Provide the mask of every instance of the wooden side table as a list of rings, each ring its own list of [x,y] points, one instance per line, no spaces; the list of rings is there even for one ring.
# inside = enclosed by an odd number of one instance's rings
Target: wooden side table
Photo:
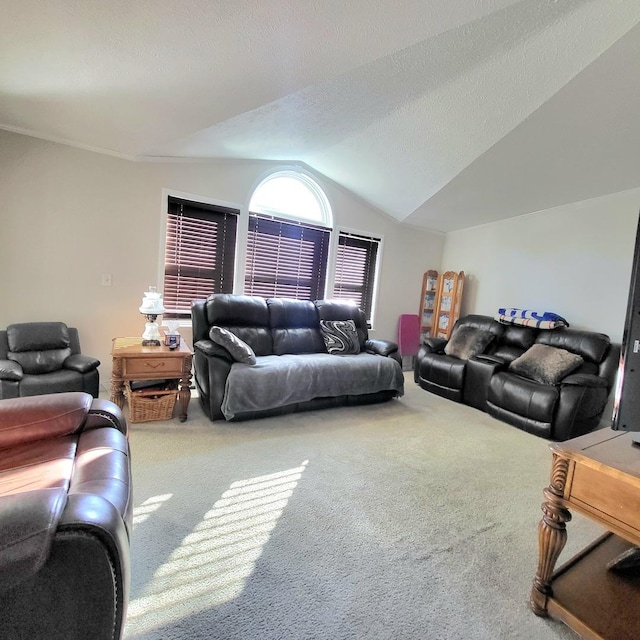
[[[635,640],[640,637],[640,565],[626,572],[607,569],[608,564],[633,547],[640,545],[640,448],[632,445],[630,434],[604,429],[567,441],[550,445],[553,455],[550,485],[544,491],[543,516],[538,528],[539,559],[530,599],[531,608],[539,616],[550,616],[564,622],[585,639],[612,640]],[[554,572],[556,562],[566,542],[566,523],[571,520],[570,508],[604,527],[609,531]]]
[[[182,423],[187,419],[187,412],[191,394],[190,389],[191,378],[192,354],[191,350],[182,342],[178,348],[172,350],[164,346],[142,346],[142,338],[132,338],[118,337],[113,339],[111,352],[112,360],[112,375],[110,400],[122,408],[124,404],[124,381],[141,380],[164,380],[169,379],[178,380],[179,387],[178,398],[180,414],[179,418]]]

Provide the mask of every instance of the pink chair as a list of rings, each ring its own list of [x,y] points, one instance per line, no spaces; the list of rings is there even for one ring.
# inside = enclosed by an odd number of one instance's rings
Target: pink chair
[[[413,368],[414,360],[419,348],[420,340],[419,341],[420,331],[420,320],[418,314],[403,314],[399,317],[398,330],[398,349],[403,361],[403,370],[405,356],[411,356],[410,367]]]

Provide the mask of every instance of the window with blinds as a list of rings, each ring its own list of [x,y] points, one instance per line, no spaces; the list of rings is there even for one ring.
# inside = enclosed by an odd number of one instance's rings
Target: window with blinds
[[[271,217],[265,217],[251,214],[249,220],[245,277],[245,294],[267,297],[285,297],[308,300],[324,298],[327,259],[330,234],[329,230],[305,224],[288,222]]]
[[[163,296],[165,309],[164,318],[171,319],[190,318],[192,300],[207,298],[209,294],[232,292],[233,288],[236,233],[238,210],[170,197],[168,203]]]
[[[371,321],[377,257],[380,239],[342,232],[339,233],[336,259],[334,289],[334,298],[353,301],[357,306],[363,310],[369,322]]]

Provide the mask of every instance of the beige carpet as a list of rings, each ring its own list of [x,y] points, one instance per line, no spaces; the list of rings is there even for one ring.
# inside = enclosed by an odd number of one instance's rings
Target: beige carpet
[[[189,420],[131,425],[135,504],[135,524],[132,543],[132,591],[125,637],[168,640],[233,639],[269,640],[418,639],[540,640],[576,638],[563,624],[533,616],[527,605],[537,560],[537,531],[543,487],[547,484],[551,458],[547,442],[518,430],[477,411],[436,397],[416,387],[408,373],[404,398],[380,405],[319,411],[235,424],[207,421],[196,399],[192,399]],[[569,540],[561,562],[599,535],[601,529],[576,515],[568,526]]]

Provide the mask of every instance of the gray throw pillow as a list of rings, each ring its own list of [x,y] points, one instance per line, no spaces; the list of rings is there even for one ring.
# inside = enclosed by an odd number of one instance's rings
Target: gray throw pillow
[[[242,363],[252,365],[256,364],[256,357],[252,347],[242,340],[230,331],[222,327],[216,326],[212,326],[209,333],[210,339],[217,344],[225,348],[236,361]]]
[[[444,349],[445,354],[466,360],[484,352],[486,348],[494,338],[493,334],[488,331],[464,325],[456,328]]]
[[[350,354],[356,354],[360,353],[360,346],[359,339],[354,320],[342,320],[330,321],[320,320],[320,326],[321,332],[327,351],[331,354],[341,355]]]
[[[559,383],[563,378],[576,369],[584,362],[583,358],[564,349],[541,344],[534,344],[523,354],[514,360],[509,366],[510,371],[542,384],[554,385]]]

